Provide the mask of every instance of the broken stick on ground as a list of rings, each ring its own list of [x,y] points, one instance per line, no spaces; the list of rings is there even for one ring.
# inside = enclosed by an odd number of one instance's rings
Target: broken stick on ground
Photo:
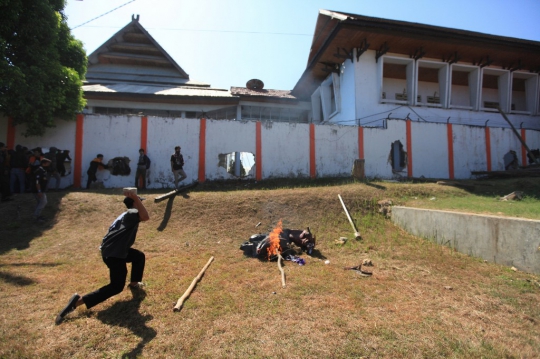
[[[350,215],[339,193],[338,195],[339,199],[342,205],[350,223],[353,229],[355,236],[355,237],[357,240],[361,240],[361,236],[356,227],[350,216]]]
[[[214,259],[213,255],[207,263],[203,268],[199,274],[197,275],[183,295],[179,299],[173,309],[174,312],[180,311],[182,307],[184,302],[189,296],[194,288],[196,284],[201,278],[205,272],[206,270]]]
[[[283,268],[281,263],[283,260],[283,258],[279,252],[277,252],[278,260],[277,258],[278,267],[281,273],[281,275],[282,287],[284,288],[286,287],[285,276]]]

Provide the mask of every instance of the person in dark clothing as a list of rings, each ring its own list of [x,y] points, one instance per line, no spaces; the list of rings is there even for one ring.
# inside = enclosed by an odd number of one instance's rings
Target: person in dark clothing
[[[11,196],[11,192],[9,186],[9,167],[7,162],[8,160],[7,153],[7,149],[4,143],[0,142],[0,185],[1,201],[8,201],[12,200]]]
[[[184,160],[183,156],[180,151],[181,151],[181,147],[176,145],[175,149],[175,153],[172,155],[170,160],[171,164],[171,169],[173,173],[174,177],[175,184],[175,188],[178,189],[178,183],[185,179],[187,176],[184,170],[183,169],[184,164]]]
[[[69,155],[70,151],[68,150],[59,151],[57,153],[57,170],[59,174],[63,177],[66,176],[66,172],[65,163],[66,161],[70,161],[72,160]]]
[[[43,156],[47,158],[51,161],[50,165],[47,169],[49,179],[54,178],[56,182],[55,183],[55,190],[58,191],[60,187],[61,176],[60,175],[57,169],[57,153],[58,151],[56,147],[50,147],[49,152],[48,152]],[[50,185],[50,180],[49,183]]]
[[[111,297],[121,292],[124,288],[127,275],[127,263],[132,263],[131,277],[128,287],[134,291],[142,290],[142,281],[145,263],[145,257],[144,253],[138,250],[131,248],[135,241],[138,229],[139,222],[149,220],[149,215],[140,198],[134,193],[130,192],[125,193],[124,203],[127,207],[127,211],[123,213],[113,222],[103,240],[100,248],[103,261],[109,269],[111,283],[95,291],[82,296],[75,293],[70,299],[67,306],[60,312],[56,318],[55,323],[60,324],[66,316],[79,306],[85,304],[87,309],[89,309]]]
[[[12,155],[10,159],[10,189],[12,193],[24,193],[26,188],[25,172],[28,165],[28,160],[24,149],[21,145],[17,145],[15,151]]]
[[[150,167],[151,162],[147,155],[145,153],[144,149],[141,148],[139,151],[139,157],[137,165],[136,177],[135,178],[135,187],[139,188],[139,179],[143,180],[142,181],[142,185],[141,189],[145,190],[146,188],[146,175],[147,171]]]
[[[47,158],[43,158],[38,166],[34,169],[33,176],[33,182],[32,191],[37,203],[33,215],[36,222],[41,223],[45,221],[45,218],[41,214],[42,210],[43,210],[47,203],[46,189],[48,182],[48,173],[47,168],[51,165],[51,161]]]
[[[96,174],[98,169],[109,169],[108,165],[104,164],[103,161],[103,156],[102,154],[98,154],[96,158],[92,160],[89,167],[87,171],[88,179],[86,187],[86,189],[89,189],[91,184],[97,180]]]

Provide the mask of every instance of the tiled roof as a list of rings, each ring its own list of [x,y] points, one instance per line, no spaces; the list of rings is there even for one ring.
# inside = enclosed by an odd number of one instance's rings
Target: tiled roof
[[[290,90],[283,90],[261,89],[251,89],[244,87],[231,87],[231,94],[237,96],[242,96],[265,97],[269,97],[287,99],[296,99],[296,97],[292,95]]]
[[[86,92],[113,93],[124,93],[135,94],[156,95],[191,96],[204,97],[221,97],[232,98],[231,93],[226,90],[211,89],[207,88],[187,87],[178,87],[156,86],[132,84],[125,84],[101,84],[83,85],[83,91]]]

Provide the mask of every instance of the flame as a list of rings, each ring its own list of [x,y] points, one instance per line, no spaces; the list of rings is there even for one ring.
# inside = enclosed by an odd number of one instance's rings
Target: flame
[[[270,260],[271,255],[276,255],[282,251],[281,247],[280,246],[280,238],[279,236],[282,232],[282,222],[280,219],[277,225],[269,235],[269,242],[270,244],[267,250],[268,254],[268,258]]]

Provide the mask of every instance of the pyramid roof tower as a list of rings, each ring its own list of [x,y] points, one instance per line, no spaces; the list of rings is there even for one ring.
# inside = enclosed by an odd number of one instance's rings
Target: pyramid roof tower
[[[132,16],[132,21],[114,35],[91,54],[90,53],[86,79],[88,83],[132,83],[164,85],[209,87],[211,85],[189,80],[189,76],[143,27],[139,22],[139,16]]]

